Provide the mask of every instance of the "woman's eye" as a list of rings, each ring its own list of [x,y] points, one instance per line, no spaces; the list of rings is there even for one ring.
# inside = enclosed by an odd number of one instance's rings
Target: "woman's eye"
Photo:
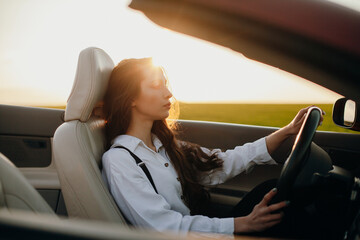
[[[154,88],[159,88],[160,86],[160,84],[155,82],[154,84],[153,82],[151,86]]]
[[[152,87],[156,88],[160,88],[162,85],[163,84],[161,80],[156,80],[152,82]]]

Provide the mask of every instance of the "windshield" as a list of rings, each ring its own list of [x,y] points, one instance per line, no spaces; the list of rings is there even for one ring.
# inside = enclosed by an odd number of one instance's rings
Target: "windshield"
[[[140,13],[128,8],[128,1],[100,1],[40,0],[34,1],[15,0],[11,1],[0,1],[0,53],[0,103],[4,104],[64,108],[73,83],[79,51],[90,46],[94,46],[104,49],[116,63],[125,58],[136,58],[152,56],[155,62],[165,67],[174,96],[185,106],[199,106],[195,104],[230,104],[239,106],[247,104],[268,105],[278,109],[280,105],[299,104],[297,105],[325,104],[331,113],[332,103],[341,96],[302,78],[246,58],[240,54],[223,47],[164,29],[157,26]],[[206,117],[186,115],[186,107],[182,110],[184,119],[220,121],[273,126],[282,125],[263,122],[250,123],[240,119],[213,119],[208,117],[215,110],[207,110]],[[299,108],[290,106],[296,112]]]

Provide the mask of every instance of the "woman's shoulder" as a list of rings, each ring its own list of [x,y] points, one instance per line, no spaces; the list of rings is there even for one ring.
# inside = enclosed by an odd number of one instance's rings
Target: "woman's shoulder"
[[[136,166],[135,162],[133,158],[125,149],[116,147],[112,147],[106,151],[102,156],[102,161],[103,165],[112,166],[116,165],[117,166],[126,167],[130,167],[134,164]]]
[[[131,156],[127,150],[120,145],[118,146],[114,146],[110,147],[107,151],[105,151],[102,157],[103,159],[106,158],[126,157],[128,156],[130,159],[131,157]]]

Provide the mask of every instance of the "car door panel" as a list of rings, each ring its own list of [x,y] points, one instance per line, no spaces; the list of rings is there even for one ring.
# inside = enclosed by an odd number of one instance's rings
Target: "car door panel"
[[[20,136],[4,135],[0,135],[0,151],[6,156],[18,167],[46,167],[50,165],[51,161],[51,143],[50,138],[46,137]]]
[[[63,121],[64,110],[4,105],[0,105],[0,151],[14,163],[34,187],[44,198],[49,204],[55,212],[62,215],[66,215],[66,209],[62,197],[60,184],[55,166],[52,160],[52,138],[56,129]]]

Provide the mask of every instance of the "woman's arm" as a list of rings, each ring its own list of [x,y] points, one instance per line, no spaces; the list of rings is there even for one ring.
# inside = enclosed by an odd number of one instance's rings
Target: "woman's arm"
[[[211,150],[204,147],[200,147],[206,154],[210,155],[216,153],[218,158],[224,160],[223,168],[220,170],[207,173],[200,181],[203,185],[213,185],[220,184],[244,171],[247,171],[255,165],[264,164],[276,164],[276,162],[272,159],[271,154],[290,136],[297,134],[305,118],[307,110],[312,106],[300,110],[295,117],[289,124],[264,138],[262,138],[254,142],[245,144],[242,146],[238,146],[233,149],[230,149],[223,152],[219,149],[215,149]],[[321,122],[323,119],[321,116]]]
[[[176,206],[170,204],[161,193],[158,187],[160,195],[156,193],[143,171],[136,164],[131,156],[124,150],[109,150],[104,154],[102,159],[104,172],[109,184],[109,189],[114,199],[124,215],[131,223],[140,228],[149,228],[160,232],[167,231],[173,231],[181,233],[186,233],[190,231],[224,233],[230,234],[234,232],[234,218],[212,218],[205,216],[198,215],[192,216],[183,214],[173,209]]]
[[[307,111],[310,107],[314,106],[310,106],[308,107],[300,110],[295,117],[289,124],[273,133],[266,137],[266,143],[267,149],[270,155],[289,137],[298,133],[306,116]],[[320,125],[322,123],[323,119],[321,115]],[[325,113],[323,110],[322,115],[324,115]]]
[[[284,127],[269,135],[265,138],[266,142],[266,146],[269,154],[271,155],[286,139],[292,135],[290,132],[290,130],[288,127]]]
[[[210,155],[215,154],[218,158],[223,160],[223,167],[210,172],[206,172],[200,180],[201,183],[207,186],[215,185],[223,183],[229,179],[245,171],[247,172],[251,170],[255,165],[270,164],[276,164],[276,163],[269,154],[267,149],[266,142],[265,138],[261,138],[253,142],[244,144],[244,145],[235,147],[234,149],[229,149],[223,152],[221,149],[212,149],[212,150],[202,147],[201,148],[206,154]]]

